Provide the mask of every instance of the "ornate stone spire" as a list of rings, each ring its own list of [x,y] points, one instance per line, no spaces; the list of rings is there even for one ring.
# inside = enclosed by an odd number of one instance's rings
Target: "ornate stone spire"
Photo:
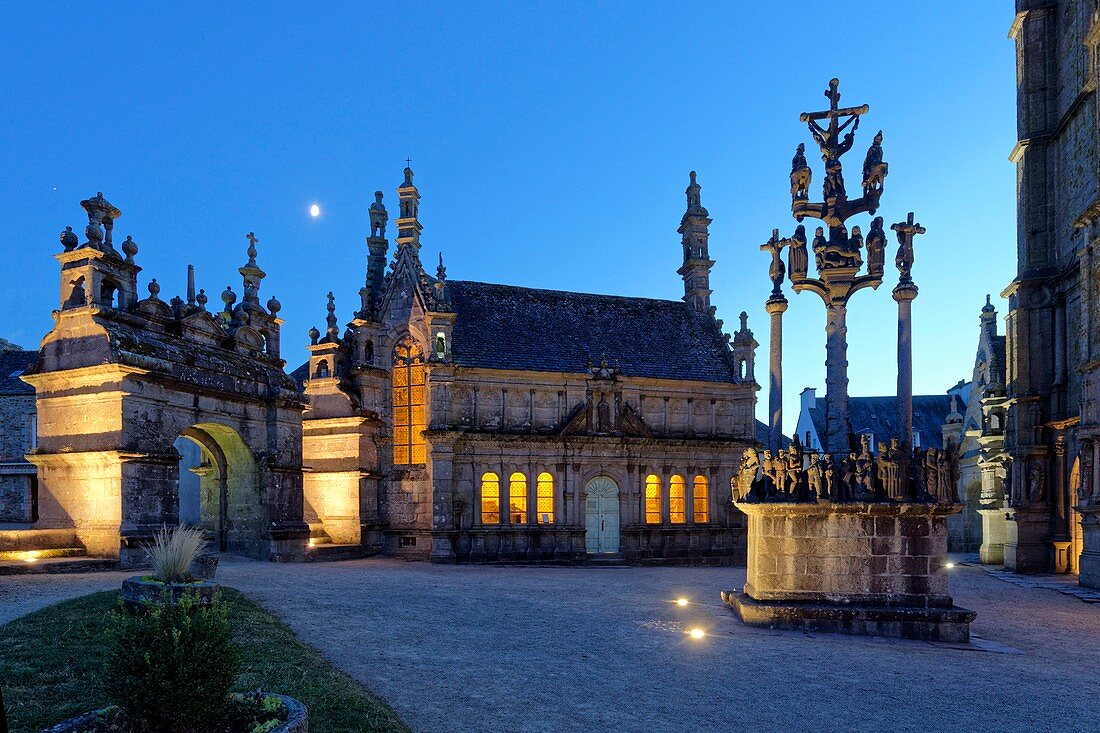
[[[251,230],[246,236],[249,242],[247,253],[249,261],[238,270],[242,276],[244,293],[242,305],[259,307],[258,291],[262,280],[267,274],[258,267],[256,259],[258,253],[256,246],[258,239]]]
[[[418,219],[418,207],[420,196],[417,188],[413,182],[413,170],[407,166],[404,170],[404,180],[398,188],[399,203],[398,234],[398,250],[407,245],[413,246],[418,251],[420,246],[419,237],[422,227]]]
[[[709,275],[714,263],[709,257],[709,225],[712,221],[706,209],[702,206],[700,193],[701,188],[697,182],[695,170],[689,173],[690,182],[686,190],[687,207],[677,231],[682,235],[683,263],[677,272],[682,276],[684,283],[684,300],[694,311],[711,314],[710,300]]]
[[[446,282],[446,269],[444,265],[443,256],[441,251],[439,255],[437,270],[437,279],[441,282]]]
[[[102,192],[97,192],[96,196],[80,202],[89,217],[89,222],[85,231],[87,239],[83,246],[111,253],[115,253],[112,242],[112,234],[114,221],[121,216],[121,211],[105,199]]]

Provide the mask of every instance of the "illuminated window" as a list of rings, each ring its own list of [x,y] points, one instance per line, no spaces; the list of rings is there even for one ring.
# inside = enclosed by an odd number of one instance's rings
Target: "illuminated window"
[[[515,472],[509,476],[509,521],[513,524],[525,524],[527,520],[528,499],[527,494],[527,478],[523,473]]]
[[[485,472],[481,478],[481,523],[486,524],[500,524],[500,486],[499,477],[494,472]]]
[[[544,472],[537,475],[536,488],[536,510],[538,523],[543,524],[554,524],[554,481],[553,476],[549,473]]]
[[[686,522],[686,486],[684,478],[679,475],[674,475],[670,478],[669,493],[669,514],[671,523],[682,523]]]
[[[417,465],[425,463],[426,453],[424,436],[426,409],[425,365],[420,351],[414,343],[407,339],[398,345],[394,355],[393,381],[394,443],[393,453],[395,465]]]
[[[707,479],[704,476],[698,475],[694,477],[693,486],[693,521],[696,523],[707,523],[709,520],[709,487]]]
[[[652,474],[646,477],[645,488],[645,520],[647,524],[657,524],[661,523],[661,482],[659,477]]]

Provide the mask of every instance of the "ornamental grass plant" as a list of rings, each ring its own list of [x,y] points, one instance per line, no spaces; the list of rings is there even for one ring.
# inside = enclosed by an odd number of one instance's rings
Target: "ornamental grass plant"
[[[154,577],[165,583],[183,582],[190,579],[189,569],[196,558],[205,548],[207,544],[202,530],[197,528],[179,527],[170,528],[164,526],[154,535],[153,542],[146,548],[152,564]]]

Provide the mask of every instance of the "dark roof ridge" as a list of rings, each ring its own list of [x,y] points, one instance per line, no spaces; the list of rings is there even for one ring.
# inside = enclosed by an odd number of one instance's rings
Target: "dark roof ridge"
[[[463,285],[488,286],[520,291],[570,296],[580,296],[604,299],[611,299],[633,301],[645,301],[684,306],[687,307],[687,303],[682,300],[654,298],[643,296],[630,296],[594,293],[579,291],[574,291],[546,288],[540,288],[508,284],[469,280],[454,280],[448,279],[447,282]]]

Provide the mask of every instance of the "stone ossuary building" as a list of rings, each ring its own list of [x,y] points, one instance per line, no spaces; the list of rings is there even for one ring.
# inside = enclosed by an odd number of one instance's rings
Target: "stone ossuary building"
[[[730,340],[710,303],[708,219],[693,172],[682,222],[684,298],[682,302],[564,292],[448,279],[441,259],[433,277],[422,267],[418,190],[408,167],[398,191],[397,243],[388,267],[387,213],[379,191],[372,206],[367,271],[358,309],[345,329],[340,329],[330,293],[326,331],[311,330],[310,361],[295,372],[311,401],[304,418],[305,513],[314,541],[381,546],[387,553],[438,560],[577,559],[608,554],[630,559],[730,560],[744,555],[742,515],[731,506],[731,483],[743,451],[756,440],[754,358],[756,343],[742,313],[740,329]]]
[[[12,523],[16,524],[33,522],[37,516],[37,479],[35,466],[25,459],[25,454],[36,447],[37,433],[34,389],[19,377],[37,361],[38,352],[23,350],[0,339],[0,523]]]

